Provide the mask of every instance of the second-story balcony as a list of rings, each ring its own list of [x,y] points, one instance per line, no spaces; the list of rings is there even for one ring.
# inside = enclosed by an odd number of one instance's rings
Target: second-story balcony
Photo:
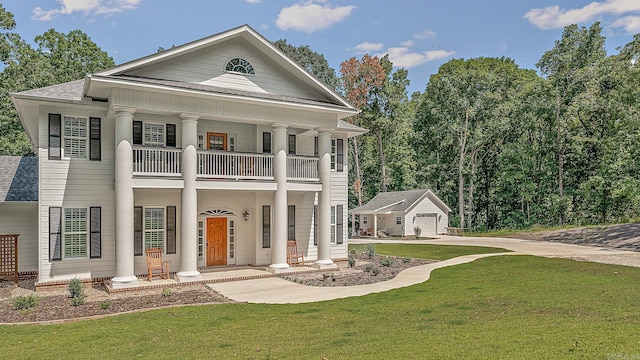
[[[246,153],[222,151],[198,150],[197,155],[198,169],[197,178],[204,180],[250,180],[273,181],[274,177],[273,167],[274,163],[274,154]],[[149,147],[135,147],[133,151],[133,176],[164,177],[181,177],[181,150]],[[287,181],[319,182],[318,165],[318,158],[305,156],[287,155]]]

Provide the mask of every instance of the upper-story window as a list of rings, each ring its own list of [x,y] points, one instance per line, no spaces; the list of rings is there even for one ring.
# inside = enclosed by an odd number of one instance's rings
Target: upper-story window
[[[165,129],[163,124],[159,124],[145,123],[144,126],[144,141],[145,145],[152,146],[165,146],[165,140],[164,131]]]
[[[88,139],[87,123],[88,119],[85,117],[81,117],[63,116],[64,128],[64,138],[63,142],[64,150],[64,156],[71,158],[87,158],[87,137]]]
[[[246,74],[255,74],[254,68],[247,60],[240,58],[234,58],[229,61],[226,65],[224,70],[228,71]]]

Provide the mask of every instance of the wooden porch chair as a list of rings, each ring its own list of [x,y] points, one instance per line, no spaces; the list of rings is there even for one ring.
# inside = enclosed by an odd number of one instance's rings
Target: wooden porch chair
[[[298,265],[304,265],[304,252],[302,251],[299,252],[297,248],[297,244],[296,240],[287,240],[287,262],[289,266]]]
[[[162,248],[150,248],[146,250],[146,257],[148,272],[148,278],[150,282],[155,272],[162,279],[169,279],[168,261],[162,261]]]

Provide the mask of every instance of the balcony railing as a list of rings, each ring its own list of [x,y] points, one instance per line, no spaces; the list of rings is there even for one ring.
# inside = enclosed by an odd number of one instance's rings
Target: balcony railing
[[[273,155],[269,154],[263,154],[243,153],[220,151],[198,151],[198,177],[211,178],[234,179],[252,179],[273,180]]]
[[[163,176],[181,176],[180,160],[181,154],[181,149],[147,148],[133,148],[133,175],[140,175]]]
[[[275,157],[271,154],[244,153],[221,151],[207,151],[201,150],[197,152],[198,170],[197,176],[201,179],[264,180],[274,180],[273,167]],[[181,149],[156,148],[150,147],[138,147],[133,149],[133,174],[137,176],[148,176],[171,177],[181,176]],[[314,157],[297,156],[287,155],[287,180],[315,182],[319,180],[318,171],[318,159]]]
[[[309,157],[288,155],[287,160],[287,180],[308,181],[318,181],[319,177],[318,172],[318,158],[313,157]]]

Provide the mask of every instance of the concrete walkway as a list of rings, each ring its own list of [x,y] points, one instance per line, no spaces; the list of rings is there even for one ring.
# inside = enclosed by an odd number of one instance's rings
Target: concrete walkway
[[[439,268],[471,262],[477,259],[490,256],[509,255],[531,255],[549,257],[558,257],[597,261],[609,257],[626,257],[633,258],[635,263],[630,266],[640,266],[640,254],[635,252],[608,249],[604,248],[558,243],[500,238],[484,238],[447,236],[434,239],[424,240],[414,240],[350,239],[351,244],[376,242],[377,243],[398,243],[479,246],[504,248],[513,252],[504,253],[468,255],[434,263],[415,267],[402,271],[393,279],[383,282],[372,284],[344,287],[312,287],[298,284],[278,278],[270,278],[211,284],[207,284],[208,287],[233,300],[252,303],[261,303],[278,304],[315,302],[381,292],[417,284],[428,280],[432,271]]]

